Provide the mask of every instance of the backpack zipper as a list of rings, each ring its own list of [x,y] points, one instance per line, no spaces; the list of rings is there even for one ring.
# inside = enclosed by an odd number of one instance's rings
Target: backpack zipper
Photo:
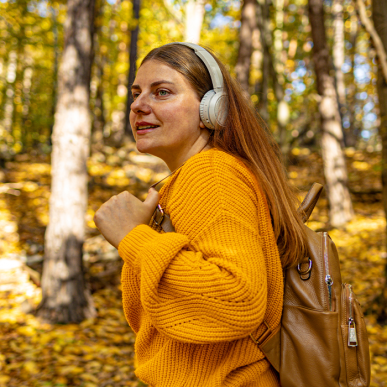
[[[352,286],[349,284],[347,284],[349,291],[349,308],[348,329],[348,346],[351,347],[356,347],[358,344],[356,330],[356,325],[353,316],[353,297]]]
[[[329,311],[332,311],[332,290],[333,280],[329,272],[329,268],[328,247],[328,236],[327,232],[323,232],[323,252],[325,267],[325,283],[327,284],[328,292],[329,307]]]

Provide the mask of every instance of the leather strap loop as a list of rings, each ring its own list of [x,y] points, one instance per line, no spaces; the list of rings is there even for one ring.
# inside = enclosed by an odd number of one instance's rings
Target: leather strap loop
[[[259,346],[262,343],[271,335],[273,331],[272,330],[269,324],[264,320],[262,324],[266,325],[266,329],[260,337],[255,339],[252,335],[251,333],[250,336],[254,343]]]

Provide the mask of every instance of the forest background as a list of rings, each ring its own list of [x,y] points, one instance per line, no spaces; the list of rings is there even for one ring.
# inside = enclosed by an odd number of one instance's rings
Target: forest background
[[[372,386],[385,386],[387,382],[386,222],[385,217],[387,169],[386,91],[387,4],[379,0],[218,0],[88,0],[50,1],[0,0],[0,386],[143,386],[134,376],[133,334],[123,317],[119,278],[122,264],[117,252],[99,234],[93,222],[94,213],[108,198],[126,189],[141,198],[145,197],[149,185],[167,175],[165,163],[136,151],[127,120],[131,97],[128,88],[133,79],[136,66],[150,49],[174,41],[190,41],[212,48],[227,65],[280,145],[290,178],[303,196],[313,182],[322,183],[327,188],[308,224],[314,230],[328,230],[340,251],[343,282],[351,282],[365,311],[371,350]],[[85,90],[77,103],[80,109],[66,110],[65,100],[75,102],[72,86]],[[71,247],[70,262],[56,252]],[[74,41],[83,49],[70,56]],[[83,180],[74,179],[74,170],[82,170]],[[71,113],[81,128],[67,122]],[[78,231],[76,241],[65,225]],[[70,302],[49,293],[62,294]],[[82,208],[73,203],[85,201]],[[75,212],[62,210],[71,206]],[[66,275],[70,266],[76,270]],[[53,229],[53,223],[63,228]]]

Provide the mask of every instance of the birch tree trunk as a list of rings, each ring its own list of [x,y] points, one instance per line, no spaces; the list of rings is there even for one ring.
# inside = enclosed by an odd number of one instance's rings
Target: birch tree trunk
[[[239,47],[237,61],[235,68],[236,77],[242,88],[246,98],[249,98],[249,80],[251,61],[253,46],[253,35],[257,24],[256,17],[256,10],[257,4],[256,0],[244,0],[242,5],[241,14],[241,24],[239,34]]]
[[[333,39],[333,61],[335,73],[335,81],[337,94],[338,98],[339,110],[341,118],[346,114],[346,95],[345,90],[344,75],[342,69],[344,62],[344,28],[343,9],[342,0],[334,0],[332,7],[334,36]]]
[[[381,55],[378,51],[378,59],[379,63],[378,67],[377,86],[379,101],[380,121],[379,132],[382,143],[382,174],[383,200],[383,204],[386,217],[387,217],[387,82],[382,70],[380,59]],[[373,0],[372,5],[372,16],[375,29],[381,40],[386,54],[387,51],[387,31],[386,27],[387,19],[387,3],[383,0]],[[382,324],[387,322],[387,288],[385,285],[381,300],[381,311],[379,314],[379,320]],[[387,284],[387,264],[385,267],[385,278]]]
[[[184,39],[186,43],[187,42],[198,44],[200,40],[201,31],[205,10],[204,8],[205,4],[205,0],[187,0],[186,4],[185,35]]]
[[[50,126],[50,138],[51,138],[53,131],[54,119],[57,100],[57,86],[58,70],[59,56],[58,33],[58,22],[57,18],[58,14],[57,10],[52,6],[50,6],[50,10],[52,23],[52,29],[54,40],[53,45],[54,43],[54,51],[53,74],[53,78],[54,80],[52,89],[51,100],[52,106],[51,110],[52,118],[52,123]]]
[[[350,79],[347,94],[347,99],[348,113],[350,125],[346,131],[344,128],[346,146],[351,147],[355,147],[360,130],[359,123],[355,118],[356,114],[355,108],[356,106],[356,102],[355,98],[357,91],[357,84],[355,78],[355,64],[356,44],[358,33],[358,19],[355,13],[351,17],[351,27],[349,41],[351,45],[351,48],[349,52],[351,63]]]
[[[342,225],[353,218],[353,211],[352,204],[347,184],[347,172],[344,154],[342,147],[343,141],[343,135],[336,91],[334,85],[334,79],[329,75],[330,65],[329,50],[327,44],[324,21],[323,0],[309,0],[309,18],[312,30],[313,48],[313,60],[316,74],[317,84],[317,91],[321,98],[319,104],[319,111],[321,119],[322,139],[322,152],[326,185],[329,203],[329,212],[330,224],[334,227],[338,227]]]
[[[286,145],[287,140],[286,125],[288,124],[290,116],[290,110],[288,105],[284,98],[284,88],[283,86],[285,82],[284,75],[284,64],[282,60],[283,46],[283,36],[282,38],[284,19],[284,0],[275,0],[276,18],[276,28],[274,32],[274,39],[272,61],[272,68],[273,88],[275,96],[277,100],[277,113],[278,137],[281,150],[284,155],[288,153],[288,148]]]
[[[13,116],[14,106],[14,102],[15,90],[14,85],[16,77],[17,60],[18,60],[16,51],[11,51],[8,56],[8,60],[6,78],[7,83],[5,95],[6,95],[4,110],[4,114],[3,125],[5,131],[10,135],[12,134]]]
[[[95,312],[90,295],[85,286],[82,263],[82,251],[85,232],[85,215],[87,203],[87,175],[86,162],[89,152],[91,125],[89,106],[90,75],[93,53],[93,32],[95,0],[68,0],[68,7],[65,25],[65,43],[58,76],[59,95],[56,109],[52,140],[53,144],[52,159],[52,181],[49,216],[50,220],[45,236],[45,255],[42,282],[43,298],[36,314],[53,323],[79,322],[86,318],[93,316]]]

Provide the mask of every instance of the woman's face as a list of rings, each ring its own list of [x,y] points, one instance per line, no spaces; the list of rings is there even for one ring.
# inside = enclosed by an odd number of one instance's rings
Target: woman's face
[[[191,153],[203,143],[203,138],[209,135],[200,119],[199,110],[200,101],[194,90],[185,77],[175,70],[159,61],[149,60],[140,67],[133,83],[132,90],[134,101],[131,106],[130,121],[139,152],[149,153],[162,158],[170,168],[190,157]]]

